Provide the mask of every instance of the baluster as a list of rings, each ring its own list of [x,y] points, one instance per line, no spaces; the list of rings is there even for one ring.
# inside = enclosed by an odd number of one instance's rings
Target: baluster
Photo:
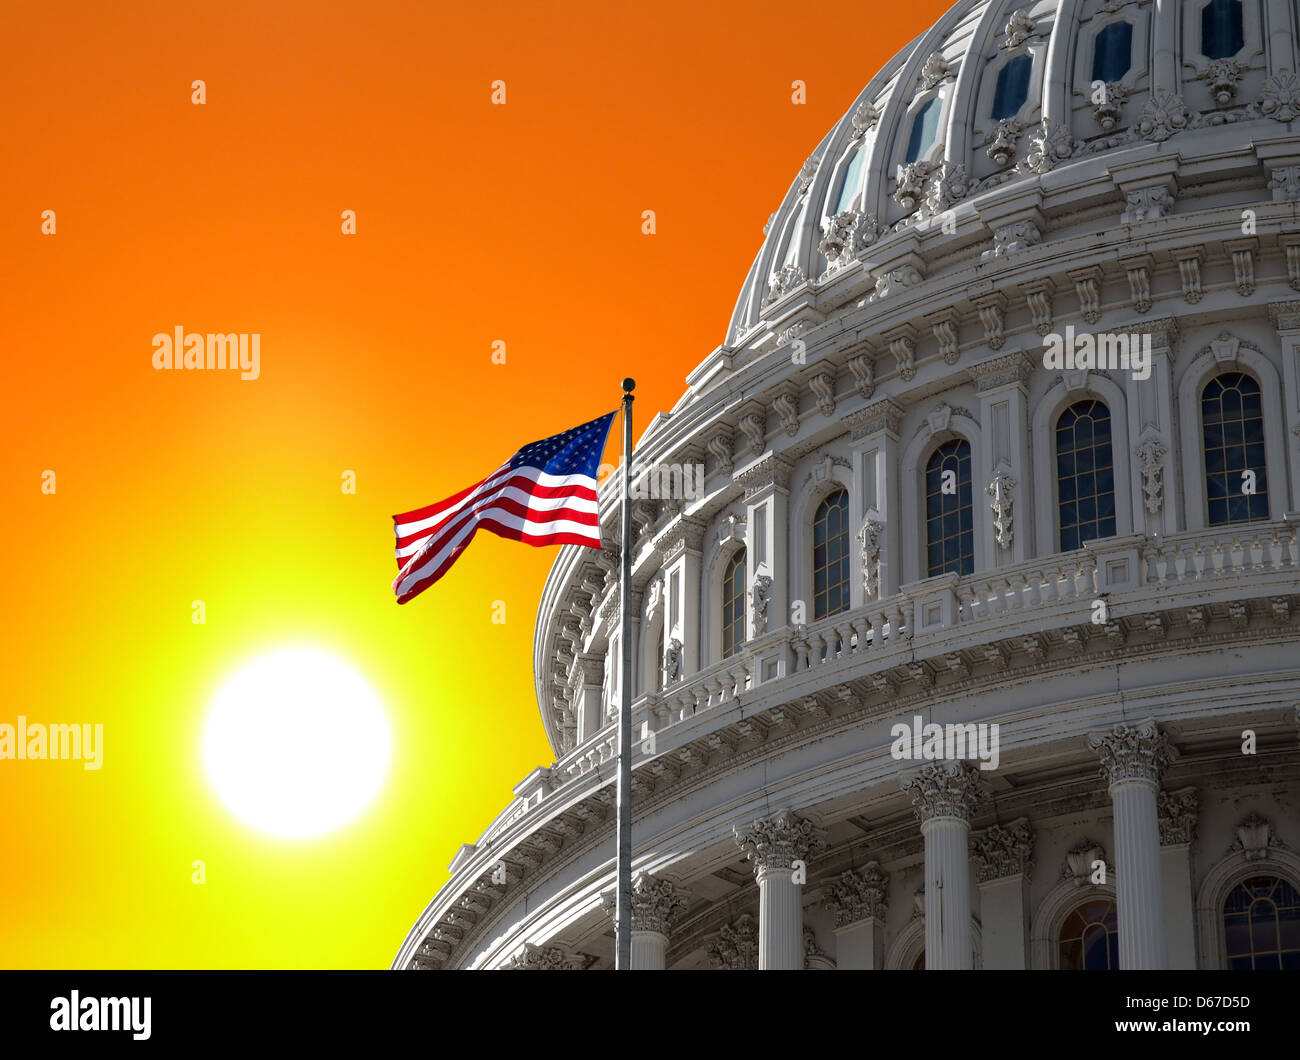
[[[1038,608],[1042,602],[1041,587],[1043,580],[1043,572],[1040,570],[1033,572],[1029,579],[1027,607],[1031,609]]]
[[[1293,529],[1287,538],[1286,545],[1289,564],[1293,569],[1300,564],[1300,555],[1298,555],[1297,542],[1297,532]]]
[[[1269,568],[1273,570],[1280,569],[1281,563],[1282,547],[1278,532],[1275,530],[1271,533],[1268,545]]]

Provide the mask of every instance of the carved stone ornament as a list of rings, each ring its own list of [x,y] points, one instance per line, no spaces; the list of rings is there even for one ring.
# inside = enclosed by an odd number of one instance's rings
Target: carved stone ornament
[[[773,581],[771,577],[761,573],[755,577],[753,585],[750,590],[751,608],[754,633],[756,637],[768,632],[769,612],[773,589]]]
[[[835,926],[839,928],[868,919],[884,920],[887,910],[887,896],[889,877],[876,861],[870,861],[859,869],[846,871],[836,881],[827,887],[825,899],[825,908],[834,914]]]
[[[664,665],[665,673],[665,684],[670,684],[681,680],[683,673],[683,643],[674,636],[669,643],[665,651]]]
[[[1008,256],[1025,250],[1041,242],[1043,234],[1032,220],[1022,219],[995,228],[993,247],[982,254],[982,259],[987,260]]]
[[[1236,60],[1230,57],[1212,60],[1200,76],[1207,84],[1216,105],[1225,106],[1232,102],[1236,94],[1239,81],[1246,68]]]
[[[1270,821],[1257,813],[1253,812],[1238,824],[1234,841],[1230,847],[1231,851],[1243,853],[1247,861],[1264,860],[1268,855],[1269,849],[1283,846],[1277,838]]]
[[[1017,143],[1025,127],[1017,118],[1005,118],[1000,120],[986,139],[986,155],[997,167],[1003,167],[1014,161]]]
[[[743,914],[731,924],[724,924],[716,936],[706,944],[706,953],[711,967],[732,970],[757,970],[759,966],[759,929],[754,917],[749,914]]]
[[[1099,754],[1101,761],[1101,772],[1112,786],[1127,781],[1144,781],[1155,785],[1174,755],[1166,737],[1153,720],[1149,719],[1132,726],[1121,722],[1108,732],[1091,733],[1088,739],[1088,746]]]
[[[1149,514],[1158,515],[1163,508],[1163,469],[1162,458],[1167,454],[1165,449],[1156,439],[1147,439],[1133,451],[1139,460],[1145,509]]]
[[[1010,15],[1005,31],[1004,39],[1001,46],[1004,50],[1018,47],[1034,34],[1034,21],[1025,9],[1020,9]]]
[[[922,824],[941,817],[953,817],[968,821],[983,798],[983,788],[977,770],[964,762],[947,761],[927,764],[918,772],[903,779],[901,783],[902,790],[911,792],[914,811]]]
[[[1300,114],[1300,78],[1290,71],[1285,69],[1266,80],[1263,87],[1260,105],[1260,111],[1265,115],[1281,122],[1289,122]]]
[[[1143,138],[1156,142],[1162,142],[1187,127],[1189,119],[1186,104],[1181,96],[1163,89],[1159,89],[1145,102],[1136,127]]]
[[[998,471],[985,491],[991,498],[990,508],[993,514],[994,538],[998,547],[1005,550],[1011,548],[1013,541],[1013,503],[1012,492],[1018,483],[1003,471]]]
[[[825,219],[822,223],[823,237],[817,249],[828,260],[828,275],[852,263],[858,252],[874,241],[878,233],[878,223],[874,215],[850,208]]]
[[[1027,818],[1022,817],[1005,826],[995,825],[971,836],[971,858],[976,866],[979,882],[1020,874],[1029,875],[1033,867],[1033,851],[1035,834]]]
[[[1174,205],[1174,198],[1168,188],[1163,186],[1155,186],[1126,192],[1126,208],[1121,217],[1121,224],[1132,224],[1164,218],[1172,212]]]
[[[768,293],[764,298],[762,303],[765,308],[775,303],[792,291],[806,283],[807,279],[801,267],[796,264],[791,263],[783,266],[770,276]]]
[[[1030,147],[1025,159],[1025,169],[1040,174],[1048,172],[1071,157],[1073,153],[1082,146],[1081,142],[1073,139],[1068,126],[1045,118],[1029,134]]]
[[[907,213],[913,211],[921,204],[925,191],[925,182],[931,172],[936,168],[936,164],[923,159],[901,165],[897,169],[895,179],[895,188],[892,197]]]
[[[567,953],[558,947],[541,947],[526,943],[521,953],[511,958],[509,969],[514,970],[583,970],[594,960],[588,955]]]
[[[1093,96],[1095,120],[1103,132],[1111,132],[1117,127],[1122,117],[1122,109],[1128,98],[1128,88],[1120,82],[1111,82],[1103,85],[1098,93]]]
[[[906,265],[886,271],[876,279],[875,288],[868,301],[872,302],[883,299],[900,290],[912,287],[922,282],[923,278],[918,270],[914,266]]]
[[[928,56],[921,70],[921,91],[928,91],[934,88],[951,74],[951,66],[940,52],[935,52]]]
[[[633,880],[631,903],[632,931],[656,932],[666,935],[672,918],[687,903],[671,881],[655,878],[646,873],[639,873]]]
[[[854,110],[851,121],[854,132],[852,139],[856,140],[861,139],[865,132],[875,128],[879,121],[880,111],[872,103],[864,101]]]
[[[798,195],[803,196],[811,185],[815,177],[819,164],[819,159],[814,155],[804,161],[798,179]]]
[[[1157,797],[1160,839],[1161,845],[1175,845],[1191,843],[1195,837],[1199,806],[1199,796],[1196,787],[1186,787],[1174,792],[1160,791]]]
[[[1095,863],[1100,862],[1105,864],[1106,860],[1104,849],[1100,844],[1085,838],[1065,855],[1061,878],[1071,880],[1076,888],[1090,883]]]
[[[880,540],[884,530],[884,524],[876,520],[868,519],[864,524],[859,534],[864,584],[864,595],[866,600],[878,600],[880,584],[880,565],[879,561],[881,546]]]
[[[813,853],[825,847],[824,842],[811,822],[799,817],[789,810],[781,810],[770,817],[758,819],[751,826],[744,828],[737,826],[734,830],[736,843],[747,851],[748,857],[754,864],[757,873],[792,869],[794,860],[805,860]]]

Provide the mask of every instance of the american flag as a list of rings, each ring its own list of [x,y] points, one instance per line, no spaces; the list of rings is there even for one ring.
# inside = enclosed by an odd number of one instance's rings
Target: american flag
[[[557,435],[527,445],[485,479],[440,502],[393,517],[399,573],[393,585],[399,604],[409,601],[440,578],[465,549],[480,528],[532,545],[575,544],[601,548],[597,503],[597,472],[615,411]]]

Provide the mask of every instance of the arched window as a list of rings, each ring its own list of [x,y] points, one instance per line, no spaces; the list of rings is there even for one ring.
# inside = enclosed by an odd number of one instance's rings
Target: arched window
[[[1130,22],[1120,21],[1108,25],[1099,32],[1094,41],[1092,80],[1111,83],[1120,81],[1130,69],[1131,61],[1133,26]]]
[[[1300,970],[1300,892],[1288,882],[1276,876],[1260,876],[1245,880],[1236,886],[1224,901],[1223,922],[1227,962],[1229,970]]]
[[[1116,532],[1114,473],[1111,440],[1111,417],[1106,405],[1096,400],[1086,400],[1068,407],[1058,419],[1056,429],[1056,447],[1060,551],[1071,551],[1082,546],[1085,541],[1114,536]]]
[[[1073,910],[1064,920],[1058,938],[1059,967],[1063,970],[1114,970],[1119,968],[1117,909],[1115,900],[1107,898],[1097,898],[1085,902]]]
[[[1203,54],[1212,60],[1233,57],[1244,45],[1243,12],[1240,0],[1211,0],[1201,11],[1201,49]]]
[[[913,119],[905,160],[908,164],[915,162],[926,154],[936,141],[940,111],[940,98],[936,95],[926,102],[916,113]]]
[[[850,162],[845,171],[839,195],[833,213],[837,214],[848,209],[857,192],[862,168],[866,154],[865,149],[860,146],[856,150]]]
[[[971,479],[971,452],[969,443],[962,439],[955,439],[940,446],[930,457],[926,467],[927,576],[951,572],[964,575],[973,572],[973,517]]]
[[[733,554],[726,564],[722,587],[722,658],[727,658],[734,654],[745,639],[746,550],[742,548]]]
[[[997,121],[1014,116],[1024,104],[1028,96],[1029,83],[1033,60],[1027,55],[1020,55],[1010,61],[1000,69],[996,78],[992,118]]]
[[[1269,518],[1265,455],[1264,428],[1260,386],[1255,379],[1241,372],[1228,372],[1211,379],[1202,391],[1202,425],[1208,525],[1227,525]]]
[[[820,619],[846,610],[850,607],[849,570],[848,493],[843,490],[838,490],[823,500],[816,510],[813,531],[814,619]]]

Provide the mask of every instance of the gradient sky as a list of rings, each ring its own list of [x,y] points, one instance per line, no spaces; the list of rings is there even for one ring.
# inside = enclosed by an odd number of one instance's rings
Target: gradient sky
[[[878,68],[948,6],[826,3],[802,12],[785,3],[537,4],[328,3],[106,4],[9,1],[0,17],[0,91],[3,386],[4,695],[0,721],[103,723],[104,765],[0,760],[0,967],[386,967],[462,843],[475,841],[528,771],[551,762],[530,677],[532,633],[541,586],[555,553],[481,534],[444,580],[406,607],[394,604],[391,514],[436,501],[482,477],[522,445],[615,408],[623,375],[637,377],[637,431],[678,399],[687,373],[718,345],[767,220],[813,148]],[[235,821],[207,785],[200,754],[204,712],[225,677],[262,653],[293,644],[326,649],[359,670],[383,698],[395,738],[392,768],[380,795],[353,824],[317,840],[272,840]],[[153,371],[151,336],[179,325],[194,331],[261,333],[261,375]],[[506,81],[507,105],[490,104],[492,80]],[[41,235],[41,211],[56,211],[57,235]],[[344,209],[357,211],[357,235],[340,233]],[[657,211],[657,234],[640,234],[644,209]],[[791,104],[792,80],[807,82],[807,104]],[[207,104],[191,104],[192,80],[206,81]],[[491,364],[492,341],[506,342],[506,365]],[[340,491],[343,471],[356,471],[357,495]],[[193,860],[206,862],[206,885],[191,883]],[[57,493],[40,492],[45,469],[56,471]],[[506,623],[492,624],[492,601],[506,601]],[[206,625],[190,621],[196,599],[206,602]]]

